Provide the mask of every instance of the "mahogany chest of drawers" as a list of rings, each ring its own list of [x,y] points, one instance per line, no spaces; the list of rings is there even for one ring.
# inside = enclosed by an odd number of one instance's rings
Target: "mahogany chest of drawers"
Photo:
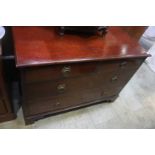
[[[127,34],[121,27],[110,27],[108,33],[105,38],[99,38],[95,37],[85,38],[78,36],[69,35],[59,36],[55,33],[55,29],[50,27],[14,27],[13,31],[16,53],[16,65],[20,71],[21,78],[22,100],[22,105],[26,124],[30,124],[37,120],[51,115],[70,110],[86,106],[105,101],[114,101],[122,89],[134,74],[148,55],[143,50],[134,39]]]

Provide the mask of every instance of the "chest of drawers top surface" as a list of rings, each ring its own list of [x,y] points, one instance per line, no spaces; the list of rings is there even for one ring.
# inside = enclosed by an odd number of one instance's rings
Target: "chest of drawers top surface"
[[[13,27],[13,35],[15,47],[16,55],[16,67],[23,67],[43,65],[52,64],[57,64],[75,62],[91,61],[95,61],[115,59],[125,58],[142,57],[148,57],[144,50],[140,47],[135,39],[120,27],[109,27],[108,34],[104,37],[98,37],[94,36],[90,37],[84,37],[76,35],[66,35],[62,36],[58,35],[57,30],[56,32],[56,27]]]

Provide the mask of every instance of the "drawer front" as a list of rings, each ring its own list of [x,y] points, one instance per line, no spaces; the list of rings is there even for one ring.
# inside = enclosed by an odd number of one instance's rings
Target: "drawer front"
[[[121,60],[120,61],[118,65],[118,67],[122,70],[126,70],[124,69],[129,70],[137,70],[144,60],[145,59],[141,59],[137,58],[138,59],[134,58],[136,59]]]
[[[90,74],[96,74],[96,72],[101,72],[105,73],[110,72],[116,72],[119,70],[123,70],[138,69],[138,68],[141,64],[143,61],[140,59],[132,59],[127,60],[123,59],[125,60],[110,61],[100,62],[93,62],[77,64],[56,65],[50,66],[30,68],[31,69],[25,69],[25,71],[23,73],[24,82],[27,83],[31,83],[47,81],[54,80],[70,78],[74,77],[83,76]]]
[[[119,93],[126,84],[127,84],[134,74],[136,70],[134,68],[133,70],[121,71],[115,72],[117,73],[109,74],[109,75],[107,87],[109,94],[119,94]]]
[[[72,77],[76,77],[88,74],[92,74],[92,73],[96,72],[97,68],[97,63],[93,62],[95,63],[89,63],[75,64],[57,65],[41,67],[37,67],[30,69],[26,69],[24,72],[24,82],[27,83],[41,82],[43,81],[56,80],[66,78]]]
[[[97,73],[96,75],[80,77],[76,78],[68,79],[59,80],[55,81],[51,81],[39,83],[34,83],[26,84],[25,87],[24,92],[25,99],[30,100],[34,99],[48,98],[52,96],[58,95],[65,94],[79,93],[81,90],[90,89],[101,87],[101,83],[100,82],[102,77],[98,77]],[[105,82],[104,80],[103,82]]]
[[[0,100],[0,114],[5,114],[7,112],[4,101],[1,99]]]
[[[26,102],[27,110],[27,115],[33,115],[43,113],[52,112],[70,107],[75,107],[84,103],[92,102],[97,100],[102,99],[107,95],[104,94],[104,90],[100,90],[99,88],[95,88],[91,90],[84,90],[78,93],[66,94],[64,94],[60,96],[55,96],[48,99],[35,101],[28,101]]]
[[[135,59],[137,58],[133,59],[127,59],[129,60],[124,59],[115,61],[105,62],[99,63],[98,68],[99,71],[103,73],[106,73],[111,72],[116,73],[120,71],[126,71],[133,70],[137,70],[142,63],[143,61],[143,59],[137,59],[139,58]]]

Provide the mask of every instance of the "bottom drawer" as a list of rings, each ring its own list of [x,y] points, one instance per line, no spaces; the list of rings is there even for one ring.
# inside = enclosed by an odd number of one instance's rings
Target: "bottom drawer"
[[[0,114],[3,114],[7,112],[7,109],[6,111],[5,105],[2,99],[0,99]]]
[[[100,88],[96,88],[94,89],[82,91],[81,92],[68,95],[63,95],[55,96],[51,98],[44,100],[38,100],[28,101],[24,104],[26,104],[26,115],[31,116],[29,115],[34,115],[42,113],[53,112],[56,110],[63,109],[70,107],[75,107],[75,106],[83,104],[88,102],[92,102],[96,100],[99,100],[103,98],[108,96],[107,92]]]

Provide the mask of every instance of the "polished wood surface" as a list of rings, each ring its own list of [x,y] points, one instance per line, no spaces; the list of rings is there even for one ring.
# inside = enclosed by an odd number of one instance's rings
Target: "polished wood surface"
[[[123,26],[122,29],[126,32],[127,32],[130,37],[133,37],[131,38],[137,42],[138,42],[138,41],[147,28],[147,26]]]
[[[22,70],[25,71],[24,74],[25,82],[29,83],[38,82],[53,80],[58,80],[63,79],[69,77],[69,78],[82,76],[84,75],[91,74],[96,71],[96,66],[94,64],[90,63],[84,63],[80,64],[71,64],[61,65],[63,64],[57,65],[48,66],[36,67],[28,68],[28,70],[26,69]]]
[[[125,29],[125,27],[109,27],[107,35],[103,38],[94,36],[92,37],[84,37],[76,35],[68,35],[60,36],[57,31],[55,27],[13,27],[13,34],[15,46],[16,54],[16,66],[19,67],[31,66],[42,65],[53,64],[64,63],[84,61],[98,61],[116,59],[125,58],[140,57],[144,57],[147,55],[143,49],[137,43],[132,35],[128,35],[131,30],[129,28]],[[138,28],[135,28],[134,31],[138,31]]]

